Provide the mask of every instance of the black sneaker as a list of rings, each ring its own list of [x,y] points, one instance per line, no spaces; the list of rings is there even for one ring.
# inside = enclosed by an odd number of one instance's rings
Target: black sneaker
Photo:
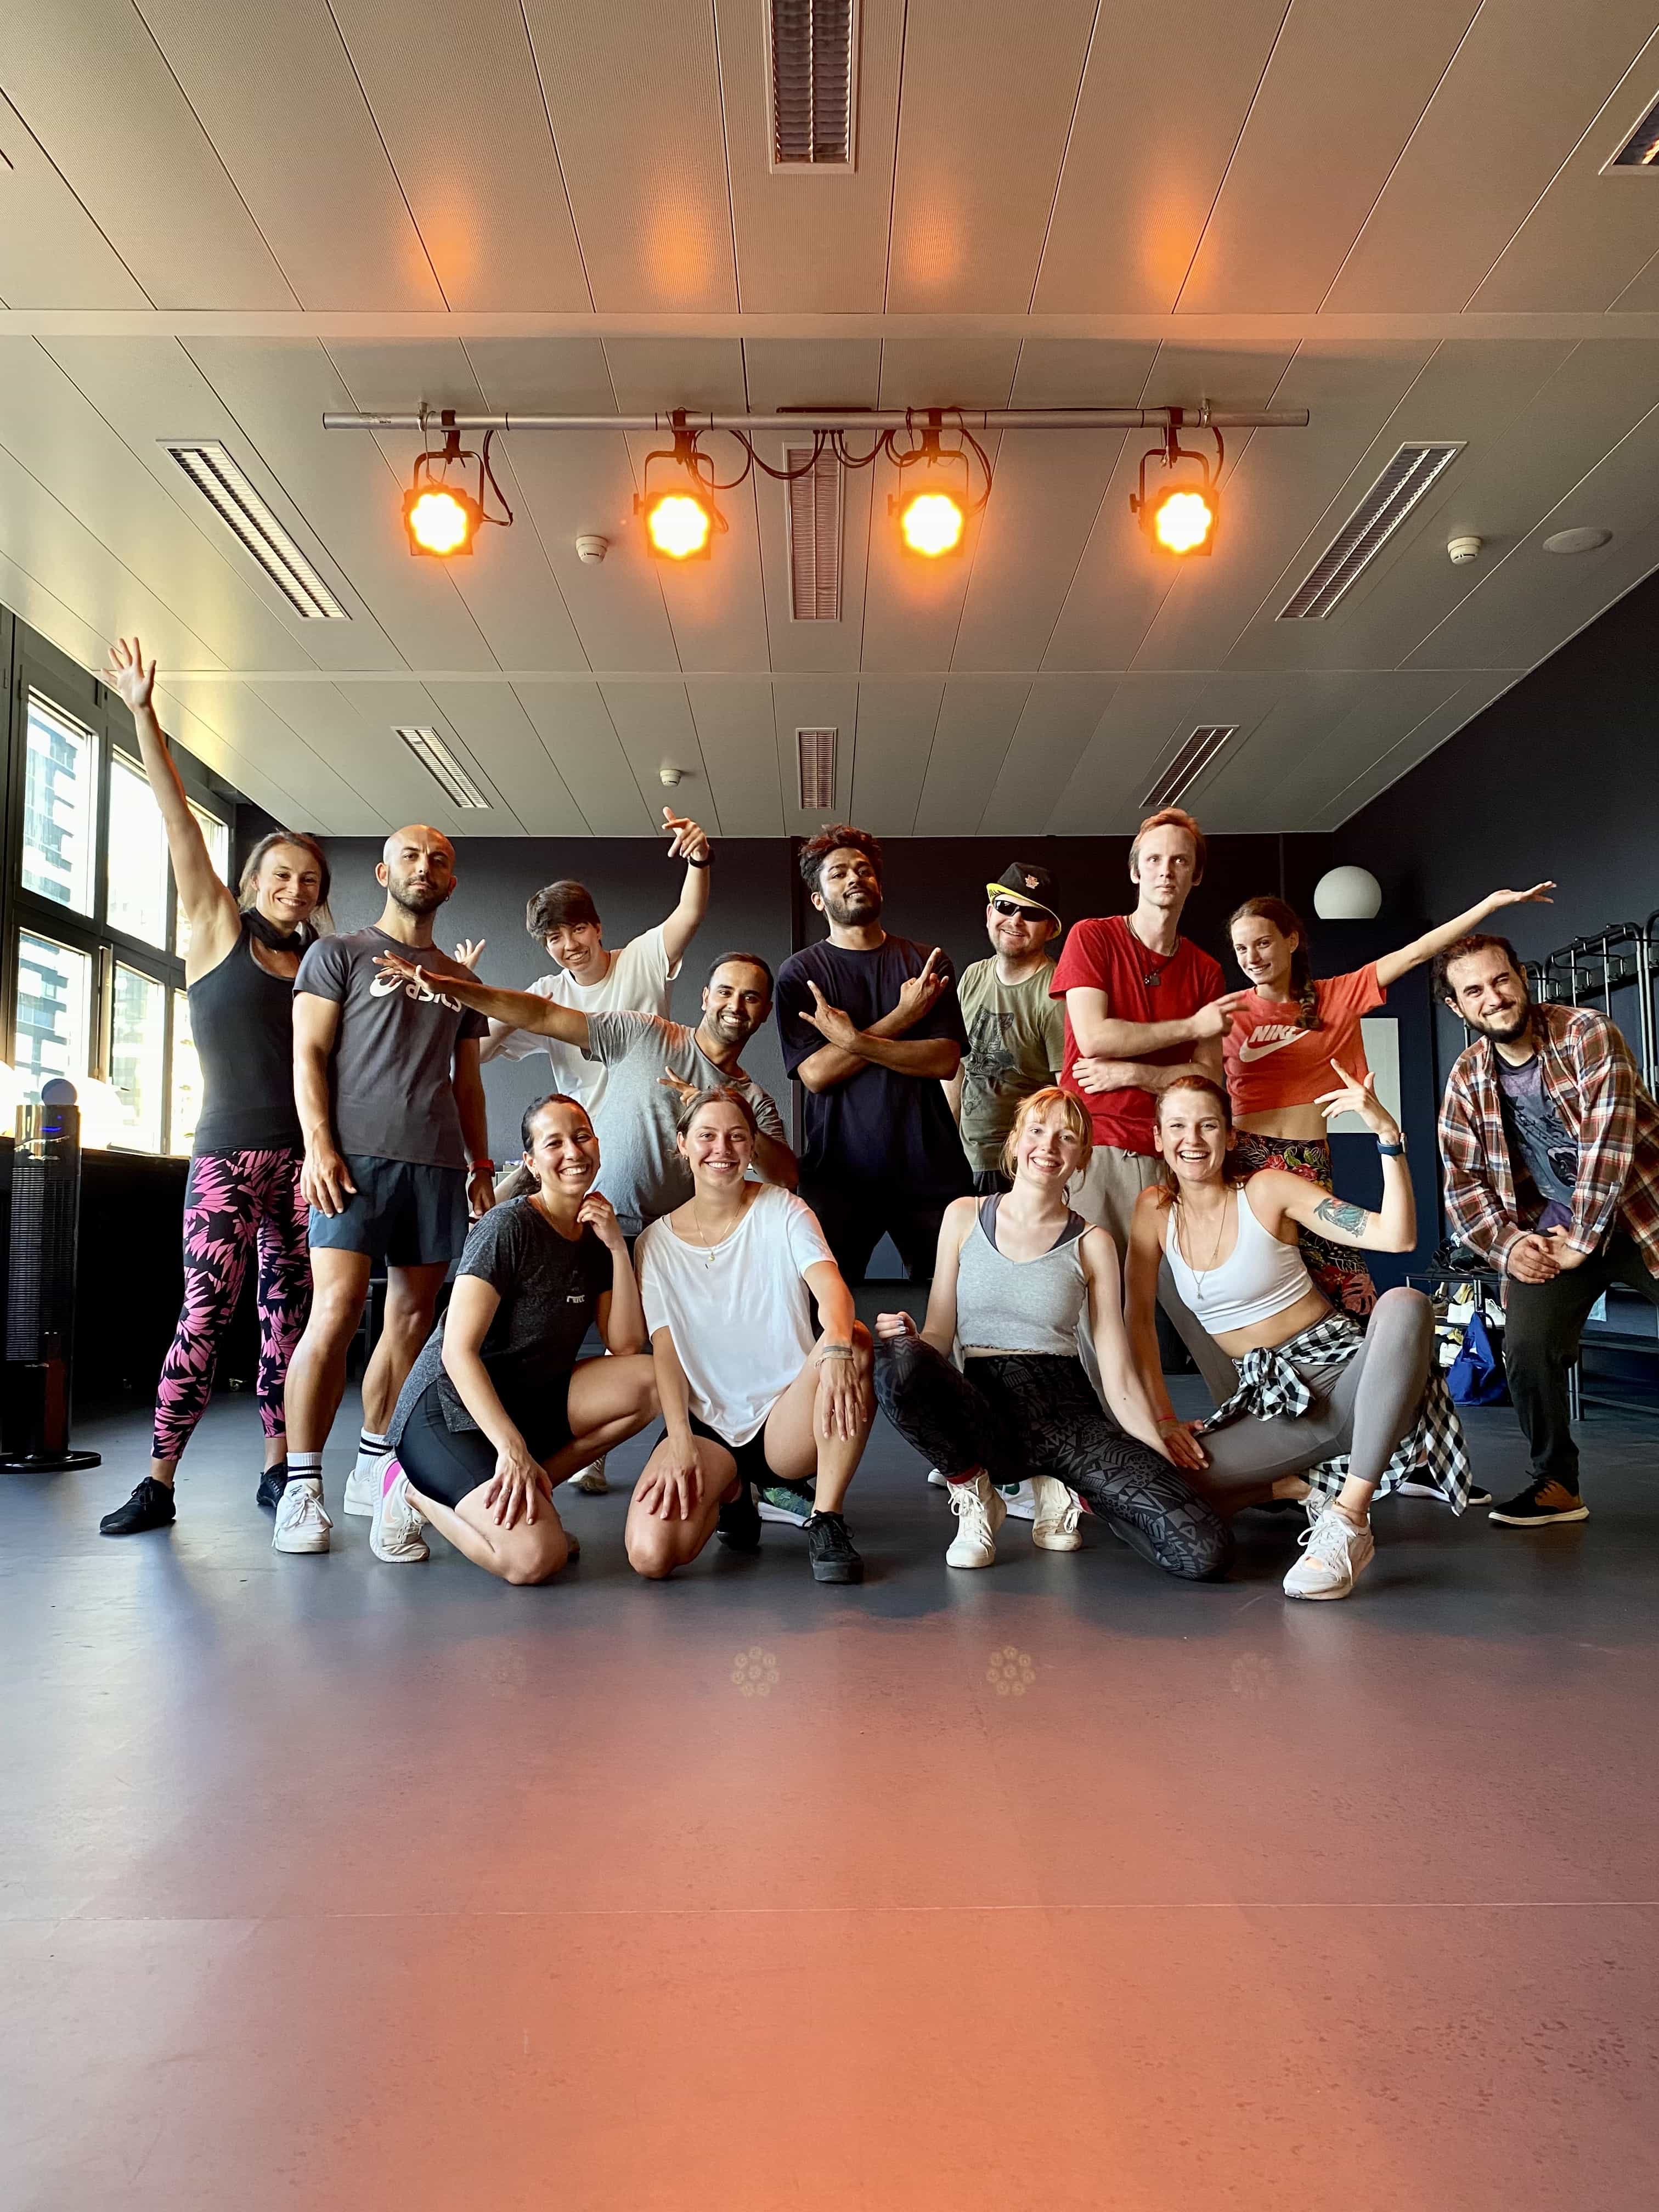
[[[1396,1485],[1396,1494],[1401,1497],[1420,1498],[1443,1504],[1448,1503],[1443,1494],[1423,1473],[1414,1473]],[[1467,1510],[1492,1506],[1492,1494],[1477,1484],[1472,1484],[1465,1503]]]
[[[838,1583],[858,1583],[863,1580],[863,1561],[852,1542],[844,1518],[840,1513],[815,1512],[805,1525],[813,1577],[817,1582]]]
[[[287,1462],[284,1459],[263,1471],[256,1494],[258,1504],[261,1510],[274,1512],[283,1493],[288,1478]]]
[[[146,1476],[123,1505],[102,1517],[100,1523],[100,1532],[106,1535],[122,1536],[169,1526],[176,1520],[173,1490],[168,1486]]]
[[[1488,1517],[1492,1522],[1510,1527],[1536,1528],[1583,1522],[1589,1516],[1579,1493],[1569,1490],[1557,1480],[1546,1478],[1536,1480],[1515,1497],[1492,1509]]]
[[[718,1540],[729,1548],[742,1553],[757,1553],[761,1544],[761,1518],[748,1480],[744,1480],[738,1498],[720,1506],[717,1524]]]

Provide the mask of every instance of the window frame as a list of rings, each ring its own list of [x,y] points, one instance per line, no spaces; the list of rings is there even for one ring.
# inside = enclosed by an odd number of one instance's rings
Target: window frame
[[[88,954],[92,959],[91,1074],[107,1080],[112,1054],[116,964],[135,970],[162,987],[161,1134],[159,1148],[122,1144],[110,1147],[142,1158],[182,1157],[173,1151],[173,1052],[176,997],[186,990],[184,958],[176,949],[179,896],[169,853],[166,884],[166,945],[159,948],[109,922],[109,830],[114,754],[143,766],[132,718],[117,695],[9,612],[0,609],[0,663],[12,677],[0,726],[10,720],[3,856],[3,973],[0,976],[0,1023],[3,1023],[3,1059],[15,1050],[21,934],[27,932]],[[86,915],[26,887],[22,882],[28,702],[33,691],[93,734],[97,749],[98,773],[93,909]],[[232,868],[237,850],[236,797],[175,743],[172,754],[191,805],[226,825]]]

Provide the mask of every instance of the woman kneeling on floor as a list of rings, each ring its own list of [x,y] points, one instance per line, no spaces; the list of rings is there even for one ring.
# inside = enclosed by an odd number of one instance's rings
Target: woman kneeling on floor
[[[1175,1576],[1196,1581],[1224,1573],[1232,1549],[1226,1525],[1176,1468],[1132,1358],[1123,1323],[1119,1259],[1109,1235],[1067,1210],[1066,1186],[1086,1168],[1091,1147],[1088,1115],[1077,1097],[1051,1086],[1022,1101],[1002,1156],[1013,1188],[1004,1196],[955,1200],[945,1212],[924,1329],[907,1312],[878,1316],[876,1386],[883,1409],[908,1442],[946,1474],[958,1526],[946,1563],[963,1569],[990,1566],[1005,1508],[998,1485],[1030,1477],[1036,1504],[1032,1540],[1045,1551],[1078,1550],[1080,1498],[1139,1554]],[[1079,1325],[1085,1306],[1109,1414],[1102,1407],[1079,1358]],[[951,1364],[952,1345],[961,1339],[965,1372]]]
[[[1160,1429],[1194,1480],[1224,1513],[1274,1498],[1305,1499],[1310,1523],[1298,1540],[1305,1553],[1284,1579],[1287,1596],[1322,1601],[1346,1597],[1373,1555],[1369,1502],[1417,1466],[1458,1513],[1468,1497],[1469,1468],[1457,1418],[1433,1361],[1433,1309],[1422,1293],[1398,1287],[1382,1294],[1365,1324],[1331,1306],[1311,1281],[1297,1241],[1303,1228],[1348,1249],[1406,1252],[1415,1243],[1414,1200],[1399,1127],[1376,1099],[1370,1075],[1356,1083],[1333,1060],[1340,1085],[1319,1100],[1327,1121],[1352,1111],[1376,1138],[1382,1169],[1382,1206],[1374,1213],[1283,1169],[1237,1176],[1227,1094],[1207,1077],[1182,1078],[1158,1097],[1155,1134],[1173,1183],[1150,1187],[1137,1201],[1129,1262],[1129,1322],[1146,1388],[1161,1411]],[[1189,1425],[1174,1416],[1160,1370],[1154,1316],[1159,1260],[1167,1256],[1180,1296],[1240,1370],[1240,1389],[1211,1417]]]
[[[629,1560],[640,1574],[659,1579],[697,1556],[714,1533],[732,1550],[757,1551],[762,1526],[752,1491],[779,1479],[793,1485],[816,1480],[815,1509],[805,1525],[814,1579],[836,1584],[861,1582],[863,1568],[840,1510],[873,1420],[870,1341],[812,1210],[781,1186],[747,1180],[757,1135],[754,1112],[741,1093],[714,1087],[690,1095],[678,1115],[677,1143],[694,1177],[692,1199],[644,1231],[635,1254],[665,1428],[630,1501],[625,1538]],[[809,1298],[817,1298],[823,1333],[814,1341]]]
[[[525,1166],[537,1178],[534,1190],[489,1211],[471,1231],[446,1316],[421,1352],[399,1396],[389,1434],[392,1452],[371,1528],[371,1548],[382,1561],[407,1564],[428,1557],[421,1527],[428,1520],[467,1558],[511,1584],[544,1583],[578,1553],[553,1507],[552,1490],[567,1477],[641,1430],[657,1412],[654,1373],[627,1245],[609,1201],[592,1187],[600,1167],[599,1146],[581,1103],[557,1092],[532,1105],[522,1121]],[[578,1358],[584,1335],[594,1320],[611,1357]]]

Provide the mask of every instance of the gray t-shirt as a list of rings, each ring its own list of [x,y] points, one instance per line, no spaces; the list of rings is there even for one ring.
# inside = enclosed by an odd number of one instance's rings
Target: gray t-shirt
[[[609,1198],[626,1235],[635,1236],[647,1224],[685,1203],[692,1194],[692,1179],[674,1141],[680,1096],[659,1079],[669,1073],[701,1088],[718,1085],[736,1090],[747,1098],[763,1132],[786,1143],[785,1127],[773,1099],[739,1070],[722,1070],[697,1047],[695,1030],[656,1016],[615,1011],[588,1013],[588,1058],[605,1066],[608,1078],[602,1098],[592,1117],[602,1159],[596,1186]]]
[[[1517,1067],[1495,1054],[1500,1108],[1519,1204],[1530,1228],[1540,1231],[1571,1226],[1578,1166],[1578,1147],[1542,1082],[1542,1060],[1537,1053]]]
[[[336,1002],[341,1010],[330,1070],[331,1113],[337,1143],[342,1153],[465,1169],[467,1157],[451,1084],[456,1043],[487,1034],[485,1018],[421,984],[397,982],[375,968],[375,957],[384,950],[416,959],[427,974],[471,978],[471,971],[435,947],[412,949],[376,927],[321,939],[303,955],[293,990]]]

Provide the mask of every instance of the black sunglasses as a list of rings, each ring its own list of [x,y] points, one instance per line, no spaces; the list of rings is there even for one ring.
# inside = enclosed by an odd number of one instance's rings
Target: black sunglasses
[[[998,896],[991,900],[992,910],[1006,917],[1018,917],[1030,922],[1048,921],[1053,918],[1046,909],[1025,906],[1011,898]]]

